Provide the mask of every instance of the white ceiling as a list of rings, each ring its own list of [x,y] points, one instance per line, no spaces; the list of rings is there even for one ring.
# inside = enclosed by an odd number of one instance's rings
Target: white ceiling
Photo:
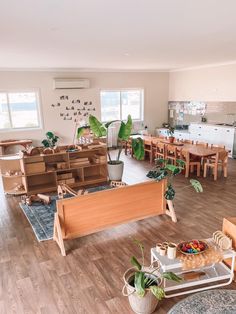
[[[236,0],[9,0],[0,2],[0,68],[80,69],[101,70],[169,70],[213,64],[234,62],[236,58]]]

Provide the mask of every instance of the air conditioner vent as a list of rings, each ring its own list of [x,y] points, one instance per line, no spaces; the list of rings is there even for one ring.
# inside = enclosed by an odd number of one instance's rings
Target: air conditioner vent
[[[65,78],[55,78],[53,82],[54,83],[53,87],[55,88],[53,89],[82,89],[89,88],[90,86],[90,81],[87,79],[71,78],[73,79]]]

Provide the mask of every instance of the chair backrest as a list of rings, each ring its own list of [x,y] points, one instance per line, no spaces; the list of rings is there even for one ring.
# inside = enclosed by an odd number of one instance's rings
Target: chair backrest
[[[211,144],[211,148],[221,148],[225,149],[225,145],[219,145]]]
[[[208,147],[208,143],[204,142],[196,141],[196,143],[195,144],[199,146]]]
[[[193,140],[182,140],[183,143],[189,144],[193,144]]]
[[[166,152],[165,151],[166,145],[163,143],[159,142],[156,144],[157,150],[158,151],[162,153]]]
[[[177,156],[177,147],[174,145],[168,144],[167,143],[166,148],[167,155],[170,154]]]

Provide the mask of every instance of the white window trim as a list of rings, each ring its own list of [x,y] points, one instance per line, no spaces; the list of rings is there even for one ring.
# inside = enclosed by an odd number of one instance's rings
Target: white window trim
[[[142,100],[141,98],[142,103],[140,109],[140,115],[141,119],[132,119],[132,121],[137,122],[144,122],[144,95],[145,91],[144,88],[132,87],[134,88],[104,88],[100,89],[100,117],[102,117],[102,113],[101,110],[102,106],[101,99],[101,92],[113,92],[121,91],[119,92],[126,91],[130,91],[135,90],[142,91]],[[120,106],[120,115],[122,118],[122,106]],[[102,121],[102,118],[101,121],[103,123],[110,122],[108,121]]]
[[[0,129],[0,133],[14,132],[31,131],[43,130],[44,125],[43,124],[43,116],[41,103],[41,96],[40,89],[34,88],[29,88],[25,89],[8,89],[0,90],[0,93],[6,93],[7,95],[7,102],[9,118],[12,126],[10,111],[8,96],[9,93],[28,93],[33,92],[36,94],[37,104],[37,113],[39,124],[37,127],[32,127],[28,128],[24,127],[12,128],[8,128]]]

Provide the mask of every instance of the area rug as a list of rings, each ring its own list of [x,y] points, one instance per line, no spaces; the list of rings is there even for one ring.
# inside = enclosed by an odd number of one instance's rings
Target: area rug
[[[39,242],[42,241],[49,240],[53,238],[54,215],[56,211],[56,200],[59,198],[56,196],[51,196],[52,202],[48,205],[43,205],[42,203],[36,202],[30,206],[26,204],[18,203],[26,216],[28,220],[31,225],[36,237]],[[94,187],[86,189],[90,193],[104,190],[111,189],[111,186],[107,185],[102,186]],[[66,197],[70,197],[68,194]]]
[[[219,289],[215,290],[209,290],[197,293],[192,295],[177,303],[168,313],[169,314],[227,314],[231,314],[236,313],[236,290],[232,290]]]

